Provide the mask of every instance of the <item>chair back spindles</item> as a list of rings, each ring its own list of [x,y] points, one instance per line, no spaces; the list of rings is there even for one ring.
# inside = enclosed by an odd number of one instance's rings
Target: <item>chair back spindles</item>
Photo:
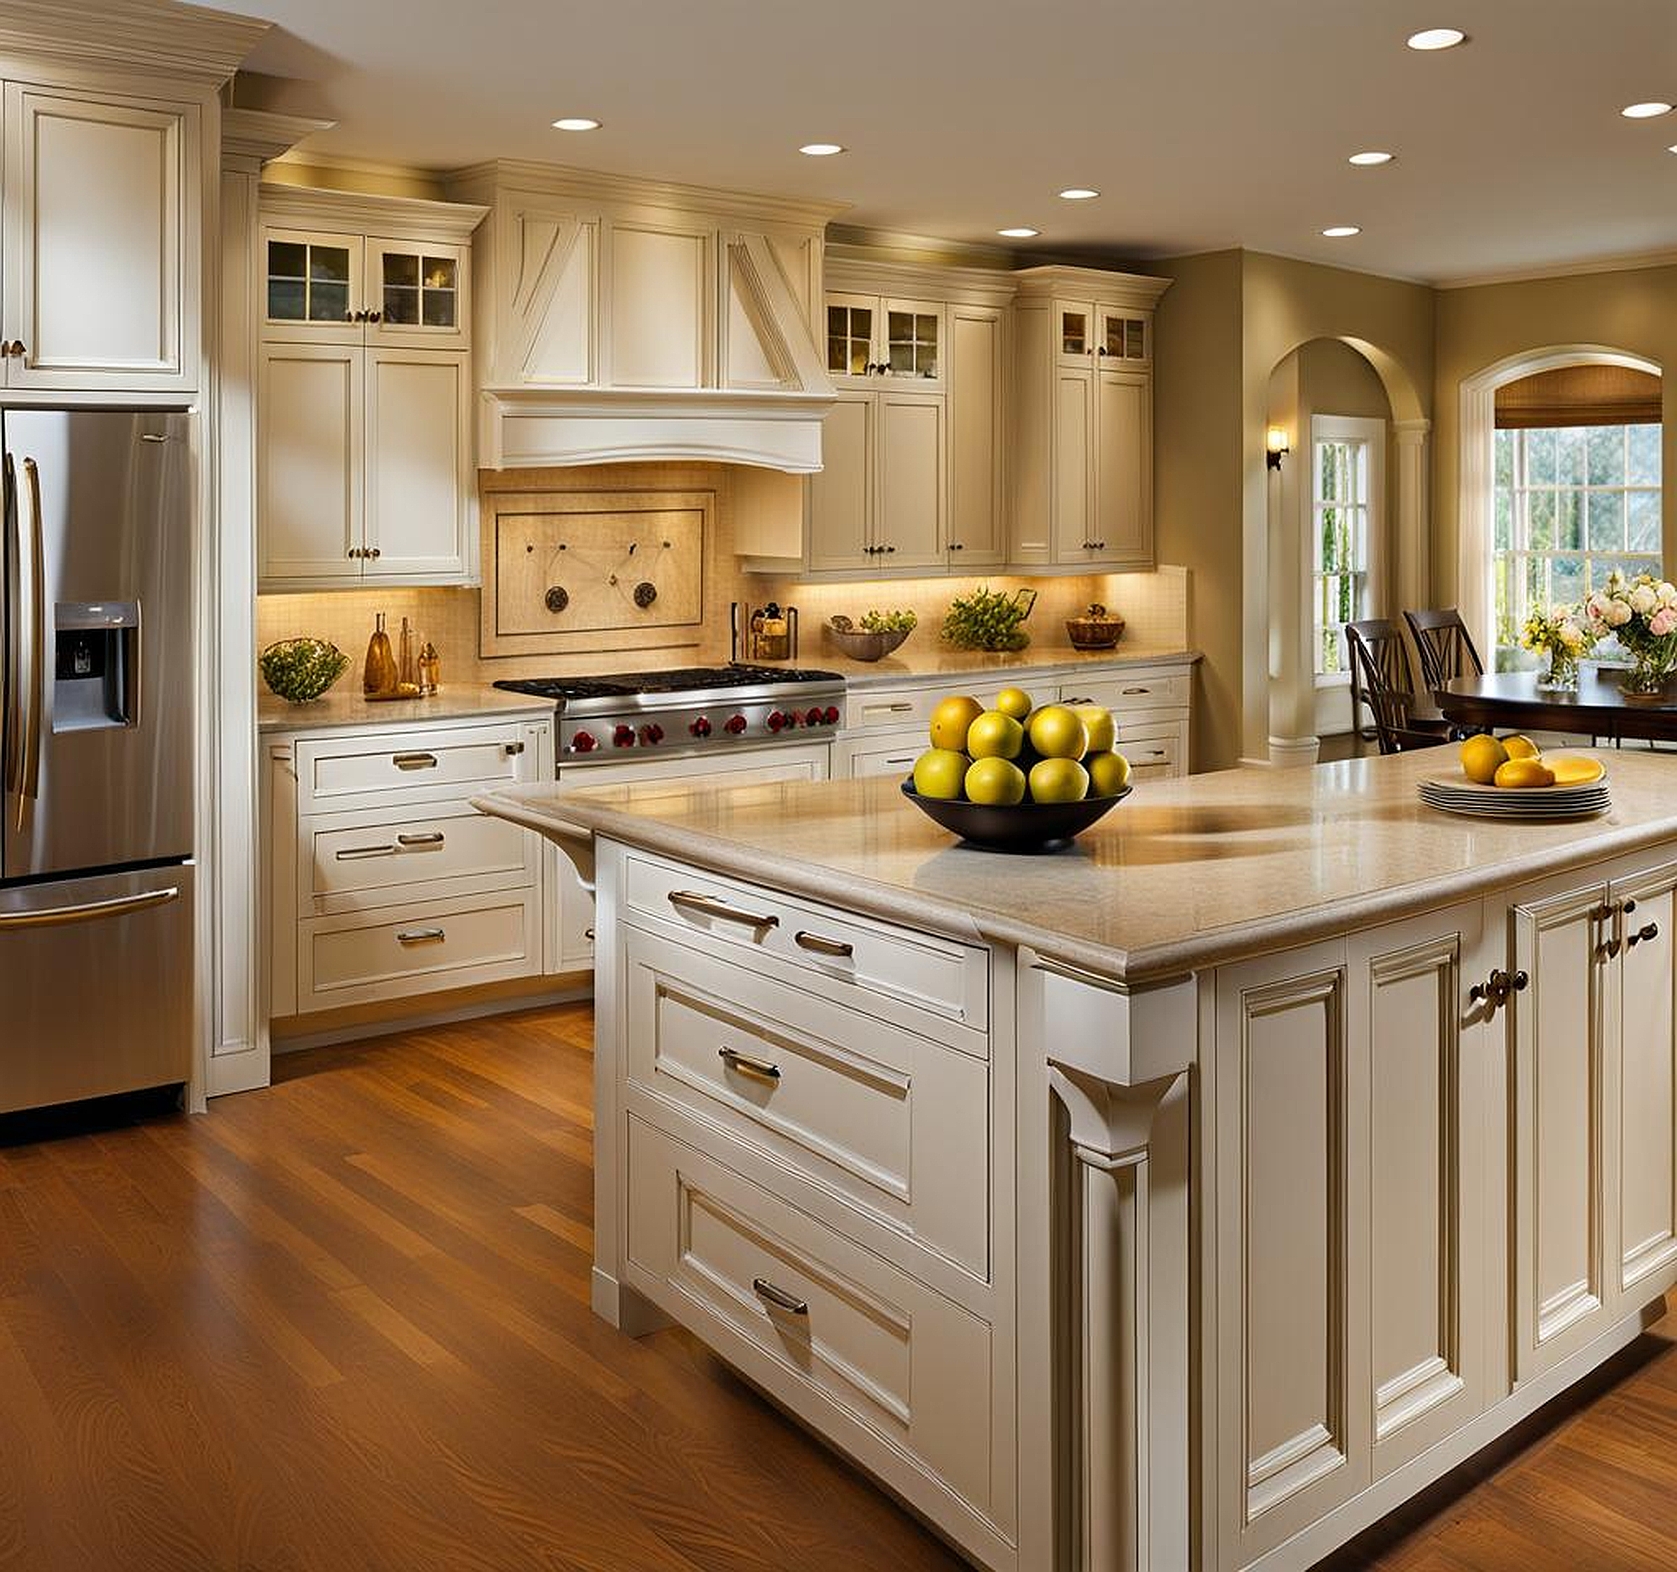
[[[1483,665],[1463,619],[1456,607],[1441,610],[1405,611],[1404,615],[1412,633],[1421,665],[1423,684],[1428,691],[1436,691],[1458,677],[1483,675]]]
[[[1383,755],[1438,744],[1447,739],[1430,722],[1416,719],[1413,679],[1402,632],[1395,620],[1376,618],[1345,623],[1346,640],[1351,659],[1353,724],[1363,741],[1376,741]],[[1362,727],[1362,711],[1366,706],[1373,724],[1369,730]]]

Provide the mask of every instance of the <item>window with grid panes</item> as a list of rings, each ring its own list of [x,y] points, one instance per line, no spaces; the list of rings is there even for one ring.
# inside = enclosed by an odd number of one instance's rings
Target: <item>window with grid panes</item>
[[[1312,587],[1314,668],[1317,676],[1338,676],[1349,672],[1349,662],[1343,634],[1344,623],[1369,616],[1370,513],[1371,509],[1370,442],[1362,437],[1332,436],[1313,441],[1313,498],[1311,515],[1314,541],[1314,564]]]
[[[1538,662],[1519,647],[1519,633],[1530,610],[1578,604],[1616,568],[1627,575],[1663,572],[1660,424],[1613,425],[1498,430],[1495,435],[1495,507],[1492,563],[1497,670],[1522,669]]]

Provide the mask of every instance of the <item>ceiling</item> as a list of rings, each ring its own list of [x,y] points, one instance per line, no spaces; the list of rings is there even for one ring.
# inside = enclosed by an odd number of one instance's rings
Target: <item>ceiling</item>
[[[1155,257],[1239,246],[1435,282],[1677,248],[1677,114],[1635,123],[1617,113],[1627,102],[1677,98],[1677,2],[1664,0],[1142,0],[543,0],[221,0],[278,24],[248,63],[265,76],[262,106],[338,120],[303,150],[434,169],[500,156],[564,162],[618,173],[851,203],[845,223],[994,245],[999,227],[1030,224],[1043,236],[1016,249]],[[1411,31],[1441,24],[1467,31],[1466,46],[1428,55],[1404,47]],[[592,115],[604,129],[572,135],[549,128],[559,115]],[[1373,147],[1399,155],[1385,168],[1353,169],[1347,155]],[[815,160],[795,150],[812,139],[844,143],[845,155]],[[1100,199],[1073,204],[1055,195],[1064,186],[1097,187]],[[1318,232],[1336,223],[1361,225],[1361,235],[1334,242]]]

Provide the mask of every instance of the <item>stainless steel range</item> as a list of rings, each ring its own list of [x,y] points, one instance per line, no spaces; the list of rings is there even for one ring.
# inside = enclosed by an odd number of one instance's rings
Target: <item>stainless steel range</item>
[[[672,755],[723,755],[726,751],[754,750],[794,743],[827,742],[844,724],[844,677],[830,672],[734,663],[724,666],[593,676],[497,681],[496,688],[554,700],[556,708],[557,754],[561,768]]]

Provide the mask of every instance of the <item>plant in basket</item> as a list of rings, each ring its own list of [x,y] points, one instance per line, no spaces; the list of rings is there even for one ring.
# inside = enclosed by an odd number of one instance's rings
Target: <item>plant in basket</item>
[[[1632,666],[1620,683],[1627,699],[1656,699],[1661,695],[1677,663],[1677,586],[1644,573],[1629,579],[1616,570],[1609,575],[1603,587],[1589,596],[1584,607],[1589,630],[1596,638],[1615,637],[1632,658]]]

